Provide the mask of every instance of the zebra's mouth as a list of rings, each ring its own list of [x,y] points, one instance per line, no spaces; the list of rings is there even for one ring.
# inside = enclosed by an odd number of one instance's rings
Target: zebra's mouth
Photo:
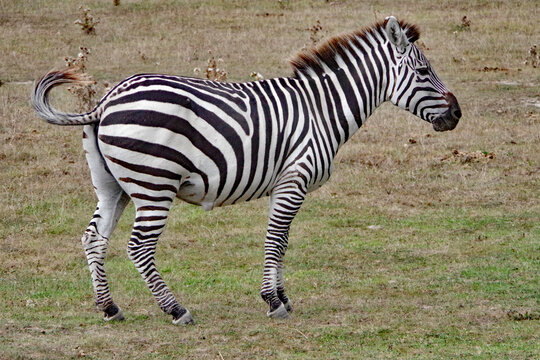
[[[446,131],[453,130],[457,125],[460,119],[452,116],[448,116],[448,114],[444,114],[446,115],[443,115],[433,119],[432,122],[433,129],[436,131]]]
[[[460,107],[455,97],[452,93],[448,93],[444,95],[448,103],[448,108],[445,113],[441,115],[434,118],[431,122],[435,131],[446,131],[453,130],[457,125],[462,115]]]

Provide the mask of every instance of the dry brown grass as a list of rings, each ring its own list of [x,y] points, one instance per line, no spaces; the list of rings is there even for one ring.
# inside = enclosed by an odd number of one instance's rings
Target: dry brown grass
[[[73,25],[81,2],[34,1],[0,2],[0,82],[0,195],[3,200],[0,217],[0,358],[221,358],[411,358],[534,359],[538,353],[538,247],[540,215],[540,74],[530,63],[530,48],[538,41],[538,7],[534,1],[379,2],[375,5],[356,1],[210,1],[121,2],[117,7],[110,1],[89,1],[85,4],[100,21],[96,36],[88,36]],[[112,289],[128,320],[121,324],[103,324],[93,306],[91,287],[79,239],[96,204],[80,143],[81,129],[53,127],[37,120],[28,102],[32,81],[54,67],[64,67],[63,58],[83,46],[93,49],[86,68],[97,80],[114,83],[136,72],[155,72],[191,75],[194,68],[206,63],[209,49],[225,61],[229,80],[248,81],[251,72],[261,72],[266,78],[291,74],[288,59],[310,42],[308,29],[317,21],[328,35],[351,31],[374,22],[378,18],[392,14],[420,25],[422,47],[443,80],[459,99],[464,116],[455,131],[435,134],[426,123],[387,104],[380,108],[340,152],[331,182],[310,196],[292,227],[286,276],[296,312],[290,322],[269,322],[258,294],[267,203],[263,200],[207,212],[177,203],[158,250],[158,263],[171,287],[198,319],[197,327],[176,328],[163,316],[124,253],[134,209],[128,208],[111,244],[108,266]],[[53,94],[53,101],[64,110],[77,108],[75,98],[64,89]],[[465,15],[469,25],[457,32]]]

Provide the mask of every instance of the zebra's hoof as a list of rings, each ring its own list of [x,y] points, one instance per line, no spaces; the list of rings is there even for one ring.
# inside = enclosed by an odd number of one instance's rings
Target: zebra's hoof
[[[186,313],[185,313],[180,317],[177,319],[173,319],[173,324],[176,325],[195,325],[195,322],[193,318],[188,310],[186,310]]]
[[[290,300],[285,303],[284,302],[284,306],[287,312],[289,313],[293,311],[293,309],[291,301]]]
[[[289,318],[289,314],[284,304],[281,304],[278,308],[272,311],[268,311],[267,314],[268,317],[272,318],[285,319]]]
[[[115,306],[117,311],[112,314],[111,314],[107,312],[105,313],[104,318],[105,321],[122,321],[125,319],[122,311],[117,305],[113,305]]]

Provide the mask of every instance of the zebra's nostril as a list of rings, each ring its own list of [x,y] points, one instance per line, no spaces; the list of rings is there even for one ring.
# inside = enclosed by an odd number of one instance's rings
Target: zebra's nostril
[[[460,107],[456,97],[450,92],[445,95],[445,99],[447,100],[449,108],[449,113],[454,119],[458,120],[460,119],[462,115]]]
[[[456,119],[460,119],[462,115],[461,111],[459,107],[458,106],[456,110],[455,108],[452,112],[453,117]]]

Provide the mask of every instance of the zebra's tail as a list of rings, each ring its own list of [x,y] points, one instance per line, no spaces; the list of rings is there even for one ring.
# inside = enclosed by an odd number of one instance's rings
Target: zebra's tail
[[[99,122],[99,117],[96,112],[97,108],[94,108],[92,111],[82,114],[67,113],[56,110],[51,105],[48,98],[50,90],[56,86],[63,84],[80,84],[82,85],[94,83],[87,74],[82,74],[78,72],[79,68],[69,68],[61,71],[51,71],[40,79],[35,87],[31,97],[31,103],[39,116],[51,124],[62,125],[84,125]]]

